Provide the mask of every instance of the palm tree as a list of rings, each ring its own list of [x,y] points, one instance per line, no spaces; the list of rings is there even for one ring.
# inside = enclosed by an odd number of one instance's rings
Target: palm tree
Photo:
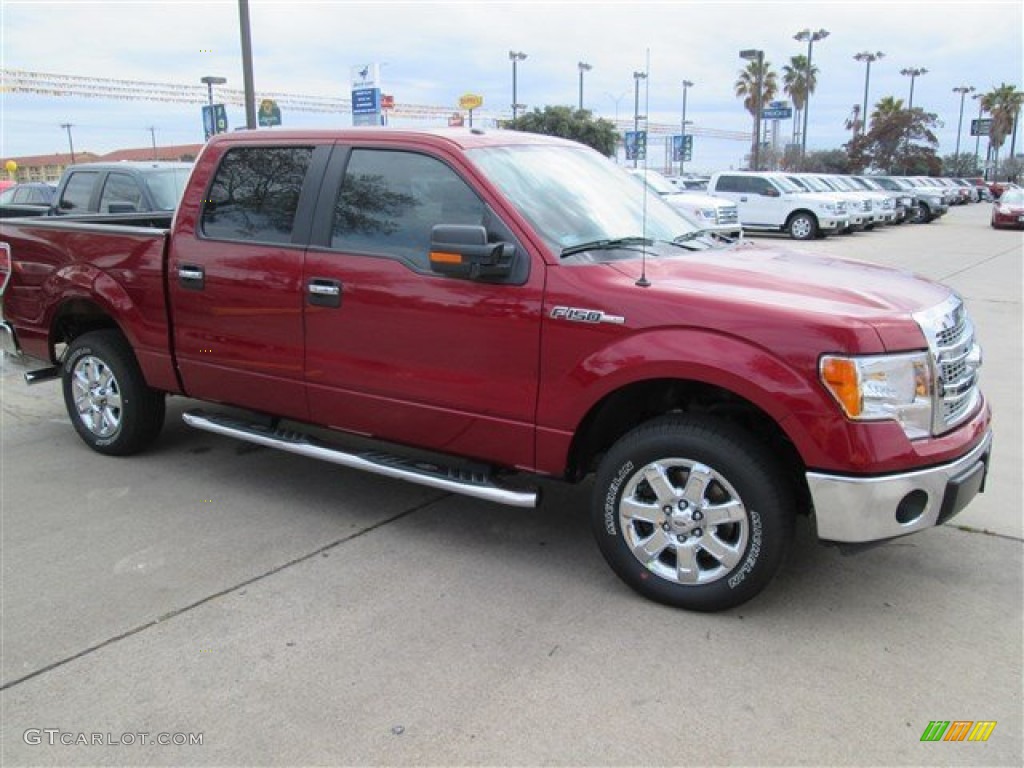
[[[783,66],[783,75],[784,91],[792,100],[795,112],[793,131],[793,142],[796,143],[798,128],[801,124],[801,115],[806,104],[808,95],[814,93],[816,89],[818,68],[812,64],[808,71],[808,59],[804,54],[791,57],[789,64]]]
[[[740,73],[734,86],[736,96],[743,99],[743,105],[748,112],[756,118],[758,105],[763,109],[765,105],[775,97],[778,91],[778,84],[777,73],[771,69],[771,63],[763,59],[760,66],[758,60],[752,60]],[[760,100],[757,96],[757,84],[760,76],[761,89]],[[754,154],[753,142],[757,140],[754,136],[752,142],[752,157]]]
[[[871,123],[882,122],[894,116],[903,111],[903,100],[892,96],[885,96],[876,103],[874,110],[871,115]]]
[[[992,121],[989,131],[990,146],[995,150],[994,164],[998,169],[998,158],[999,150],[1004,142],[1007,135],[1013,130],[1017,115],[1024,103],[1024,93],[1017,91],[1014,85],[1003,84],[981,97],[981,107],[990,113]]]
[[[845,124],[846,129],[851,130],[855,138],[860,131],[861,125],[861,119],[860,115],[861,109],[861,105],[855,103],[852,108],[850,116],[846,119]]]

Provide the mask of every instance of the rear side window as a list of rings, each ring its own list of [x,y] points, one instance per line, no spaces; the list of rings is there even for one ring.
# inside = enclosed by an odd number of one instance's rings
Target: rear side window
[[[59,210],[64,213],[80,213],[89,211],[89,202],[99,173],[92,171],[84,172],[73,172],[69,177],[62,194],[59,206]]]
[[[127,174],[114,172],[109,174],[104,185],[99,208],[101,213],[122,213],[140,211],[145,209],[141,191],[134,177]]]
[[[275,243],[290,243],[300,194],[310,165],[313,151],[312,147],[244,147],[229,150],[218,169],[203,209],[200,229],[207,238]]]
[[[741,186],[742,177],[725,176],[721,176],[717,179],[715,191],[726,192],[738,192],[742,191]]]
[[[398,258],[420,269],[428,270],[431,232],[435,224],[484,225],[485,205],[468,186],[450,167],[432,157],[404,151],[357,149],[352,152],[336,203],[330,246],[337,250],[381,254]]]

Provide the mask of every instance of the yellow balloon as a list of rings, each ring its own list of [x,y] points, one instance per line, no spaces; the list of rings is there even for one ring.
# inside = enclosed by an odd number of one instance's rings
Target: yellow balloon
[[[17,163],[13,160],[8,160],[5,164],[5,169],[11,174],[15,173],[18,167]]]

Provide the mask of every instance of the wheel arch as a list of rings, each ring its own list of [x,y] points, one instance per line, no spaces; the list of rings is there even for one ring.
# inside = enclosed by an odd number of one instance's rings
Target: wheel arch
[[[798,500],[801,511],[808,511],[810,499],[804,475],[806,466],[793,440],[777,419],[752,400],[718,384],[693,379],[675,378],[659,378],[632,382],[609,393],[591,407],[583,418],[571,441],[567,469],[568,478],[577,481],[594,470],[603,456],[620,438],[641,424],[671,413],[705,414],[740,428],[753,439],[765,445],[779,457],[787,470],[790,484]]]

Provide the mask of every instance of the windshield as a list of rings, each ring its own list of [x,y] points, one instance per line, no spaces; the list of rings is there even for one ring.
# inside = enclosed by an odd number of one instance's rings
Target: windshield
[[[696,227],[657,195],[646,194],[643,186],[608,159],[588,148],[545,145],[509,146],[473,148],[466,152],[556,252],[585,243],[643,236],[649,239],[670,241],[695,231]]]
[[[832,192],[831,188],[829,187],[819,179],[815,177],[802,177],[806,184],[815,192]]]
[[[145,182],[153,198],[156,210],[175,210],[183,192],[191,169],[187,168],[156,171],[145,175]]]
[[[649,187],[662,195],[674,194],[678,194],[679,190],[674,186],[663,176],[656,171],[642,170],[630,171],[631,175],[644,179]]]
[[[771,178],[773,182],[785,192],[790,193],[802,193],[803,190],[787,178],[782,176],[773,176]]]

